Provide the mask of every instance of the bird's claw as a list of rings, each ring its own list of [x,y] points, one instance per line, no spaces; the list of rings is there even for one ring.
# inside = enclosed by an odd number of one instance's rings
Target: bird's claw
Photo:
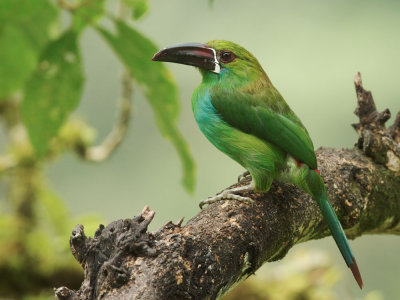
[[[238,176],[238,183],[239,183],[248,178],[252,179],[250,178],[252,178],[249,171],[246,170],[244,173]]]
[[[206,201],[208,200],[203,200],[201,201],[200,201],[199,205],[200,209],[203,209],[203,206],[207,204],[207,202]]]

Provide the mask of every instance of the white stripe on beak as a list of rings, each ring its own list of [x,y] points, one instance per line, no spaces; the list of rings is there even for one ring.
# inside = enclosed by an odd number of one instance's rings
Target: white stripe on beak
[[[214,59],[215,69],[211,72],[217,73],[215,74],[219,74],[221,70],[220,64],[219,63],[217,59],[217,57],[216,50],[213,48],[209,48],[213,51],[214,55]]]

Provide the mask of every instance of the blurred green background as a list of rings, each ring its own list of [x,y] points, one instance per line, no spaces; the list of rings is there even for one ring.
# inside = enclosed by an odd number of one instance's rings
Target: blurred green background
[[[182,42],[204,42],[215,39],[231,40],[245,47],[257,57],[272,81],[308,129],[316,147],[352,147],[357,137],[350,124],[358,121],[353,113],[356,106],[353,78],[357,71],[361,71],[365,88],[372,91],[379,110],[389,108],[393,114],[400,110],[400,1],[264,1],[260,0],[246,1],[216,0],[211,3],[205,0],[164,0],[150,2],[149,12],[133,26],[157,44],[160,48]],[[181,104],[179,127],[190,148],[196,164],[196,187],[194,195],[189,195],[181,185],[182,170],[179,158],[174,148],[160,134],[155,123],[153,112],[139,88],[134,86],[132,122],[123,143],[110,159],[100,164],[83,162],[70,152],[44,170],[47,183],[64,201],[71,214],[75,217],[87,214],[100,216],[104,223],[121,218],[128,218],[138,214],[145,205],[156,211],[156,216],[149,230],[154,230],[170,220],[177,220],[183,216],[188,219],[197,213],[199,201],[233,183],[243,171],[241,167],[211,145],[200,132],[192,115],[190,100],[191,94],[200,81],[200,74],[191,67],[169,64],[168,68],[172,71],[179,89]],[[400,241],[396,236],[370,235],[359,238],[351,243],[364,279],[365,288],[360,292],[348,271],[332,239],[327,238],[294,247],[290,253],[306,248],[323,250],[332,260],[342,279],[333,288],[333,297],[340,299],[397,299],[400,294],[400,259]],[[84,120],[96,129],[99,142],[107,135],[115,122],[123,65],[94,28],[86,28],[79,37],[86,80],[81,101],[73,116]],[[267,264],[259,276],[286,263],[282,262]],[[61,14],[62,26],[67,27],[71,19],[66,11]],[[116,11],[117,1],[109,1],[107,10],[111,12]],[[101,20],[100,24],[111,29],[110,21]],[[68,238],[59,242],[68,244]],[[3,135],[2,144],[7,142]],[[0,188],[6,189],[3,182]]]

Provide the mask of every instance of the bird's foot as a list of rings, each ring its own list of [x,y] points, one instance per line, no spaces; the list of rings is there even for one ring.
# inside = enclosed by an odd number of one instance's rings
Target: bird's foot
[[[238,183],[239,183],[249,178],[251,180],[252,178],[249,171],[246,170],[244,173],[238,176]]]
[[[208,199],[200,201],[199,206],[202,209],[204,205],[208,205],[216,202],[222,200],[234,200],[254,205],[254,200],[249,197],[246,197],[235,194],[237,192],[248,191],[252,191],[254,186],[250,185],[246,185],[248,186],[244,186],[225,190],[213,197],[209,197]]]

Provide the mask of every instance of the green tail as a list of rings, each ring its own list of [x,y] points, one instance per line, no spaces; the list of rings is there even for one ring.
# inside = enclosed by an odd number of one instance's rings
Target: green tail
[[[355,259],[345,234],[341,225],[330,203],[325,187],[324,183],[321,177],[315,171],[310,169],[307,175],[307,184],[309,189],[310,194],[315,198],[320,208],[321,212],[342,255],[347,265],[351,270],[355,279],[357,282],[360,288],[362,288],[363,284],[361,276]]]

